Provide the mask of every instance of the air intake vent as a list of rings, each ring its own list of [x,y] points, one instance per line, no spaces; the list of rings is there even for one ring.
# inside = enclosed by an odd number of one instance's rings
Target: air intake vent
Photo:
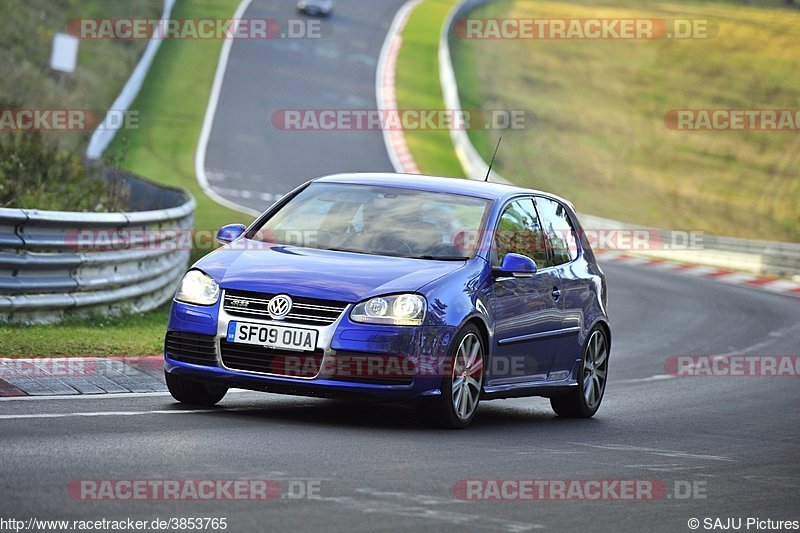
[[[317,375],[321,367],[324,352],[320,349],[313,352],[301,352],[273,349],[255,345],[230,343],[222,339],[220,343],[222,360],[225,366],[231,369],[272,374],[290,377],[311,378]]]
[[[166,336],[165,341],[165,349],[166,353],[169,358],[177,361],[199,365],[210,366],[217,366],[215,339],[213,335],[203,335],[178,331],[169,331]]]

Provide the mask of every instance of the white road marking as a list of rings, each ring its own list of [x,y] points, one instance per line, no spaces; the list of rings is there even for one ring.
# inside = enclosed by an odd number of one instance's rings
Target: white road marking
[[[360,62],[367,65],[372,67],[377,65],[377,59],[373,57],[366,54],[360,53],[362,54],[351,54],[347,56],[347,60],[353,62]]]
[[[631,452],[640,452],[654,455],[677,458],[705,460],[735,462],[735,460],[727,457],[714,455],[696,454],[680,451],[642,447],[633,445],[619,444],[592,444],[580,442],[570,442],[570,444],[614,451]]]
[[[408,0],[397,12],[390,26],[380,51],[377,62],[375,87],[377,107],[383,111],[388,104],[397,106],[396,98],[387,99],[387,88],[385,84],[390,56],[392,49],[410,14],[422,0]],[[395,171],[401,173],[406,172],[406,168],[402,161],[394,144],[394,137],[389,128],[383,128],[382,132],[385,146],[390,160]],[[395,94],[395,88],[391,86],[391,93]]]
[[[67,395],[16,396],[10,397],[0,397],[0,402],[19,401],[59,400],[75,400],[98,399],[109,400],[121,398],[153,397],[170,396],[170,392],[160,391],[158,392],[148,392],[138,393],[134,392],[126,393],[85,394]],[[234,394],[248,393],[259,394],[252,391],[242,390],[229,390],[227,395]]]
[[[452,498],[444,498],[437,496],[418,494],[410,494],[405,492],[387,491],[381,491],[370,488],[357,488],[356,492],[379,498],[393,498],[412,502],[417,504],[428,505],[457,504],[461,504],[470,503],[466,500],[460,500]]]
[[[210,413],[233,412],[241,412],[259,410],[259,408],[221,408],[170,410],[114,411],[53,413],[6,414],[0,415],[0,420],[31,419],[46,419],[80,417],[132,416],[137,416],[155,414],[187,414]]]
[[[27,419],[43,419],[58,418],[81,417],[123,416],[135,416],[149,414],[174,414],[203,413],[219,411],[223,409],[205,409],[203,410],[164,410],[142,411],[115,411],[93,412],[52,413],[15,414],[9,415],[0,415],[0,420]]]
[[[540,524],[507,520],[467,513],[462,510],[457,511],[449,511],[437,508],[433,505],[439,505],[438,501],[420,505],[410,505],[380,500],[372,500],[349,497],[323,497],[318,500],[336,504],[349,510],[356,511],[367,514],[383,514],[400,517],[425,519],[460,526],[515,533],[545,528]],[[398,493],[402,501],[409,498],[401,496],[405,493]]]
[[[249,198],[253,194],[248,191],[243,190],[217,186],[212,186],[213,190],[220,194],[226,194],[227,196],[231,196],[241,198]]]
[[[704,466],[689,466],[678,464],[654,464],[650,465],[644,464],[635,464],[631,465],[624,465],[625,468],[637,468],[659,472],[668,472],[700,469],[707,468]]]
[[[568,450],[556,449],[540,448],[518,449],[491,448],[486,451],[491,452],[507,454],[526,455],[554,454],[563,455],[581,455],[586,454],[589,452],[577,450]]]
[[[56,400],[92,399],[132,398],[135,397],[162,396],[168,396],[169,392],[145,392],[143,393],[117,393],[95,394],[56,395],[24,396],[0,397],[0,402],[19,401]]]
[[[205,167],[206,154],[209,141],[231,50],[234,40],[226,39],[223,43],[217,68],[198,144],[195,155],[195,171],[198,182],[205,194],[220,204],[248,215],[259,216],[261,212],[236,203],[223,197],[210,187]],[[252,0],[242,0],[232,18],[237,21],[242,19]]]
[[[318,46],[313,48],[312,53],[317,56],[322,57],[333,59],[339,58],[341,54],[340,50],[333,46],[327,45],[325,46]]]
[[[670,374],[659,374],[643,378],[639,378],[623,380],[613,380],[609,383],[613,384],[636,383],[644,383],[656,381],[661,381],[671,379],[677,377]]]
[[[800,479],[786,476],[780,477],[752,476],[744,476],[744,479],[758,483],[773,486],[783,487],[795,489],[800,489]]]
[[[715,354],[723,357],[736,355],[757,353],[788,334],[791,335],[800,330],[800,325],[795,324],[781,329],[772,331],[768,333],[767,337],[763,340],[743,348],[723,354]]]

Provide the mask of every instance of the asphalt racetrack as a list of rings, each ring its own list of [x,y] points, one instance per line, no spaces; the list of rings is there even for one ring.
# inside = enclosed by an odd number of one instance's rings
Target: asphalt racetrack
[[[526,531],[541,527],[564,531],[585,530],[589,520],[592,531],[686,531],[689,518],[722,517],[796,519],[800,474],[797,452],[800,435],[800,390],[796,377],[665,377],[664,362],[671,354],[794,353],[800,339],[800,306],[796,299],[664,273],[608,264],[614,337],[609,382],[603,406],[595,418],[581,421],[558,419],[543,398],[503,400],[483,403],[471,428],[463,431],[435,430],[420,424],[412,407],[232,392],[215,409],[192,409],[175,403],[166,395],[113,396],[0,401],[0,442],[3,452],[3,517],[61,519],[227,517],[230,531],[323,529],[333,531]],[[279,483],[281,496],[269,501],[101,501],[82,499],[67,487],[81,480],[183,480],[263,478]],[[459,482],[472,479],[601,480],[647,480],[668,491],[657,498],[640,501],[466,501],[459,498]],[[316,497],[297,499],[288,496],[311,493]],[[293,492],[292,482],[307,489]]]
[[[208,143],[205,165],[209,186],[219,195],[239,205],[262,211],[278,197],[313,177],[340,172],[393,170],[386,151],[381,131],[287,131],[284,111],[325,110],[376,110],[376,66],[386,34],[397,10],[403,5],[404,0],[370,0],[366,2],[351,1],[338,2],[331,20],[304,18],[317,27],[320,38],[311,38],[234,41]],[[273,2],[255,0],[246,11],[245,17],[274,19],[280,21],[299,19],[292,2]]]
[[[434,430],[420,423],[411,406],[302,398],[233,391],[213,410],[180,406],[166,394],[0,400],[0,441],[3,493],[0,515],[20,519],[165,519],[173,517],[226,517],[229,531],[527,531],[542,528],[557,531],[690,531],[689,519],[713,518],[799,520],[800,468],[800,382],[797,377],[673,377],[664,367],[672,355],[756,354],[797,355],[800,344],[800,299],[649,269],[607,263],[613,336],[609,381],[603,406],[591,420],[558,419],[543,398],[503,400],[483,403],[471,428],[463,431]],[[272,128],[269,117],[275,110],[297,108],[375,107],[375,63],[387,28],[402,0],[339,1],[329,25],[330,39],[236,43],[233,48],[205,160],[211,187],[225,198],[253,209],[264,209],[273,199],[313,176],[340,171],[391,171],[380,132],[284,132]],[[82,498],[73,488],[82,480],[202,480],[206,479],[267,479],[279,484],[280,492],[267,502],[218,499],[210,501],[113,501]],[[461,498],[464,480],[505,480],[645,480],[665,489],[654,498],[538,501],[468,501]],[[293,2],[253,1],[246,17],[294,18]]]

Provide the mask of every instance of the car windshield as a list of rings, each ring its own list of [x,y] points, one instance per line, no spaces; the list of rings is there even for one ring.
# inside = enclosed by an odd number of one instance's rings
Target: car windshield
[[[262,242],[367,254],[442,260],[465,260],[474,255],[483,221],[489,204],[488,200],[455,194],[423,191],[394,187],[330,183],[312,183],[292,199],[260,226],[250,231],[246,237]]]

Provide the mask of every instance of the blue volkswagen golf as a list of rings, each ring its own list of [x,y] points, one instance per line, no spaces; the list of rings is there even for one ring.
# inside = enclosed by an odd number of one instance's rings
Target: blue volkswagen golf
[[[174,399],[198,406],[218,403],[230,388],[312,396],[410,400],[420,403],[420,412],[440,426],[462,428],[473,420],[480,400],[545,395],[559,416],[591,418],[598,409],[605,391],[611,338],[608,318],[606,282],[570,203],[550,194],[506,185],[449,178],[393,174],[341,174],[314,179],[285,196],[248,227],[230,224],[219,231],[218,240],[225,244],[196,263],[184,276],[173,301],[165,342],[166,382]]]

